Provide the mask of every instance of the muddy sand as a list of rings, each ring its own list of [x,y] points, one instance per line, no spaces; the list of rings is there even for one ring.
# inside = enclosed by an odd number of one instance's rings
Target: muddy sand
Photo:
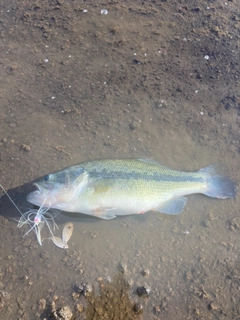
[[[220,161],[223,170],[237,185],[240,180],[239,160],[240,148],[239,42],[240,14],[238,1],[189,1],[76,1],[52,0],[10,1],[2,0],[0,6],[0,67],[0,182],[23,212],[33,207],[25,201],[27,194],[34,189],[31,182],[46,174],[86,160],[105,158],[151,158],[166,166],[179,170],[192,171]],[[196,319],[240,319],[239,291],[240,287],[240,238],[239,194],[236,199],[218,200],[198,195],[189,196],[185,210],[181,215],[171,216],[150,212],[144,215],[119,217],[110,222],[82,215],[60,215],[55,219],[59,228],[55,235],[61,235],[64,223],[70,221],[75,225],[68,250],[58,248],[48,239],[39,245],[33,231],[24,236],[29,226],[16,227],[20,214],[1,190],[0,211],[0,317],[5,320],[60,319],[125,319]],[[49,238],[48,230],[44,228],[42,237]],[[138,296],[140,287],[145,294]]]

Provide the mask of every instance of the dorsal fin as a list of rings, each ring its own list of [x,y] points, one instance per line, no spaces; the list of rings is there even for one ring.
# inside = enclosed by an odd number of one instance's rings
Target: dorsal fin
[[[139,161],[151,164],[156,165],[163,168],[169,169],[169,168],[162,165],[156,161],[152,160],[153,159],[143,158],[138,158],[140,159],[136,159]]]

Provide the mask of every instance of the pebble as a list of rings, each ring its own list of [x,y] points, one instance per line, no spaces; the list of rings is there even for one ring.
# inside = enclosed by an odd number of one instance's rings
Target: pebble
[[[84,309],[83,304],[77,304],[76,307],[78,312],[81,313],[82,313]]]
[[[59,297],[56,295],[53,296],[53,301],[56,302],[59,300]]]
[[[103,311],[102,307],[96,307],[95,310],[98,315],[102,315],[103,313]]]
[[[40,299],[38,302],[38,310],[41,311],[46,309],[46,300],[44,299]]]
[[[127,271],[127,265],[123,263],[120,263],[119,268],[118,268],[120,272],[124,273],[122,274],[127,274],[128,269]]]
[[[59,310],[58,310],[57,314],[57,318],[55,317],[56,320],[62,319],[65,320],[71,320],[73,318],[73,314],[69,306],[66,306],[64,307]]]
[[[208,309],[211,310],[217,310],[220,308],[213,302],[212,302],[208,305]]]
[[[30,145],[22,144],[21,149],[25,151],[31,151],[31,149]]]
[[[132,121],[129,125],[130,130],[133,131],[139,128],[140,127],[140,123],[138,121],[134,120],[135,121]]]
[[[103,282],[103,277],[98,277],[97,280],[99,282]]]
[[[106,9],[102,9],[101,12],[101,14],[107,15],[108,14],[108,10]]]
[[[130,278],[131,279],[126,279],[126,284],[131,287],[134,283],[134,280]]]
[[[144,286],[141,286],[137,288],[137,293],[140,297],[145,298],[149,297],[150,292],[150,288],[148,288]]]
[[[50,257],[48,252],[47,251],[43,251],[40,253],[40,257],[45,260],[49,260],[49,256]]]
[[[82,296],[86,297],[91,295],[92,291],[92,286],[88,284],[82,284],[84,285],[79,285],[78,290],[78,291]]]
[[[0,311],[3,307],[4,308],[5,305],[3,301],[0,301]]]
[[[136,313],[138,315],[143,313],[143,305],[142,305],[138,303],[136,303],[133,308],[134,313]]]
[[[149,277],[150,272],[149,269],[145,269],[143,270],[142,271],[142,275],[145,277]]]

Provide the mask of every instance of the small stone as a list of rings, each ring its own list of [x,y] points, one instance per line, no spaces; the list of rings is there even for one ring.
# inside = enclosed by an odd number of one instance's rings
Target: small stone
[[[0,301],[0,311],[3,307],[4,308],[5,305],[3,301]]]
[[[142,271],[142,275],[145,277],[149,277],[150,272],[149,269],[145,269],[143,270]]]
[[[73,292],[72,295],[72,297],[75,302],[79,299],[80,295],[79,293],[75,292]]]
[[[103,311],[102,307],[96,307],[95,310],[98,315],[102,315],[103,313]]]
[[[59,297],[56,295],[53,296],[53,301],[56,302],[59,300]]]
[[[81,313],[82,313],[84,309],[83,304],[77,304],[76,307],[78,312]]]
[[[103,277],[98,277],[97,280],[99,282],[103,282]]]
[[[78,290],[78,291],[82,296],[86,297],[91,295],[92,291],[92,286],[88,284],[82,284],[84,285],[79,285]]]
[[[134,280],[131,278],[127,279],[126,280],[126,284],[131,287],[134,283]]]
[[[106,9],[102,9],[101,12],[101,14],[106,15],[108,14],[108,10]]]
[[[73,316],[73,314],[69,306],[66,306],[62,308],[58,310],[57,309],[57,314],[58,318],[55,319],[71,320]]]
[[[137,293],[140,297],[145,298],[149,297],[150,291],[152,291],[148,288],[144,286],[139,287],[137,289]]]
[[[219,307],[213,302],[212,302],[208,305],[208,309],[211,310],[219,310]]]
[[[134,120],[135,121],[132,121],[129,125],[130,130],[133,131],[139,128],[140,127],[140,123],[138,121]]]
[[[122,274],[127,274],[128,269],[127,271],[127,265],[124,263],[120,263],[119,268],[118,268],[120,272],[124,273]]]
[[[31,147],[29,145],[23,144],[21,147],[22,150],[26,151],[30,151],[31,149]]]
[[[40,318],[41,317],[41,313],[40,312],[36,312],[35,314],[35,318]]]
[[[46,300],[44,299],[40,299],[38,303],[38,310],[41,311],[45,310],[46,308]]]
[[[234,217],[236,218],[232,218],[230,221],[229,219],[229,223],[231,230],[238,229],[239,231],[240,227],[240,217]]]
[[[143,305],[142,305],[138,303],[136,303],[133,307],[133,309],[134,313],[138,315],[143,313]]]

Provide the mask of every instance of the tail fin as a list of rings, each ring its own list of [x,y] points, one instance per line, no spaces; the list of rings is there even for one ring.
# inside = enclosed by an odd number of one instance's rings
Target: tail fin
[[[216,165],[211,165],[207,167],[199,170],[205,177],[207,184],[207,190],[203,193],[207,196],[216,198],[221,199],[231,198],[235,198],[236,194],[236,186],[234,182],[227,176],[223,176],[217,175],[216,171],[217,167]]]

